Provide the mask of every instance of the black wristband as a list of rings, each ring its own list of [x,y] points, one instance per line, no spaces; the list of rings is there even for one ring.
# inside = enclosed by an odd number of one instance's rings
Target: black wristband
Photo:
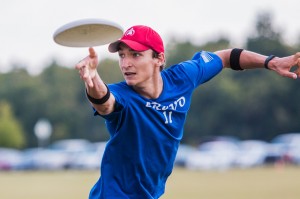
[[[94,103],[92,104],[96,104],[100,105],[103,104],[108,101],[108,100],[110,96],[110,91],[107,85],[105,83],[105,85],[107,89],[107,93],[100,99],[98,99],[91,97],[88,93],[86,89],[86,94],[90,102]]]
[[[264,63],[264,67],[267,69],[269,69],[268,64],[272,59],[276,57],[275,55],[271,55],[267,57]]]
[[[230,65],[231,69],[236,70],[243,70],[240,65],[240,57],[241,53],[243,50],[244,49],[235,48],[233,49],[232,50],[230,56]]]

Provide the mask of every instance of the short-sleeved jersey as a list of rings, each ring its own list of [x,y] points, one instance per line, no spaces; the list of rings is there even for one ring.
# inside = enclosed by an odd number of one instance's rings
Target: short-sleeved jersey
[[[172,66],[162,71],[161,74],[163,81],[163,91],[157,99],[148,99],[140,95],[124,82],[108,85],[112,93],[116,99],[116,108],[114,112],[108,115],[102,116],[105,120],[107,128],[110,134],[110,138],[108,142],[102,159],[101,170],[101,176],[90,192],[90,199],[103,199],[124,198],[137,199],[158,198],[164,193],[166,180],[172,171],[178,147],[183,135],[183,130],[186,116],[190,106],[192,93],[197,86],[209,80],[216,75],[222,70],[222,60],[215,54],[204,51],[195,54],[192,59]],[[94,115],[98,115],[96,111]]]

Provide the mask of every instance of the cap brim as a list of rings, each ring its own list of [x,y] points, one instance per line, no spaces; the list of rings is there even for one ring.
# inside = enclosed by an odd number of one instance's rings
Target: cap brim
[[[144,45],[134,41],[130,40],[119,40],[115,42],[114,42],[110,44],[109,44],[108,48],[109,52],[112,52],[113,53],[118,51],[119,49],[120,42],[121,43],[123,43],[130,47],[132,49],[136,51],[144,51],[150,49],[150,47]]]

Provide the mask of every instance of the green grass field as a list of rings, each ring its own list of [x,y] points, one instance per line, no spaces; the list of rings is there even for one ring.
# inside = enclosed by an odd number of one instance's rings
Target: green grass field
[[[175,169],[168,181],[165,194],[162,199],[300,199],[300,167],[286,167],[280,168],[270,167],[268,168],[261,168],[242,170],[241,169],[218,172],[190,171],[183,169]],[[99,172],[95,171],[64,171],[40,172],[0,172],[0,199],[64,199],[82,199],[87,198],[89,191],[91,187],[99,177]]]

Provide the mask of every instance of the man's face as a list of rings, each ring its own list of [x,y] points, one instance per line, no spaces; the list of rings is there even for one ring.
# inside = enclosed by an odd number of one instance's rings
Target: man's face
[[[156,58],[153,58],[153,51],[150,49],[142,52],[136,51],[133,50],[124,44],[121,44],[118,52],[119,56],[119,65],[122,73],[127,84],[131,86],[144,87],[148,85],[146,84],[151,84],[156,75],[160,72],[159,70],[159,66],[158,62]]]

